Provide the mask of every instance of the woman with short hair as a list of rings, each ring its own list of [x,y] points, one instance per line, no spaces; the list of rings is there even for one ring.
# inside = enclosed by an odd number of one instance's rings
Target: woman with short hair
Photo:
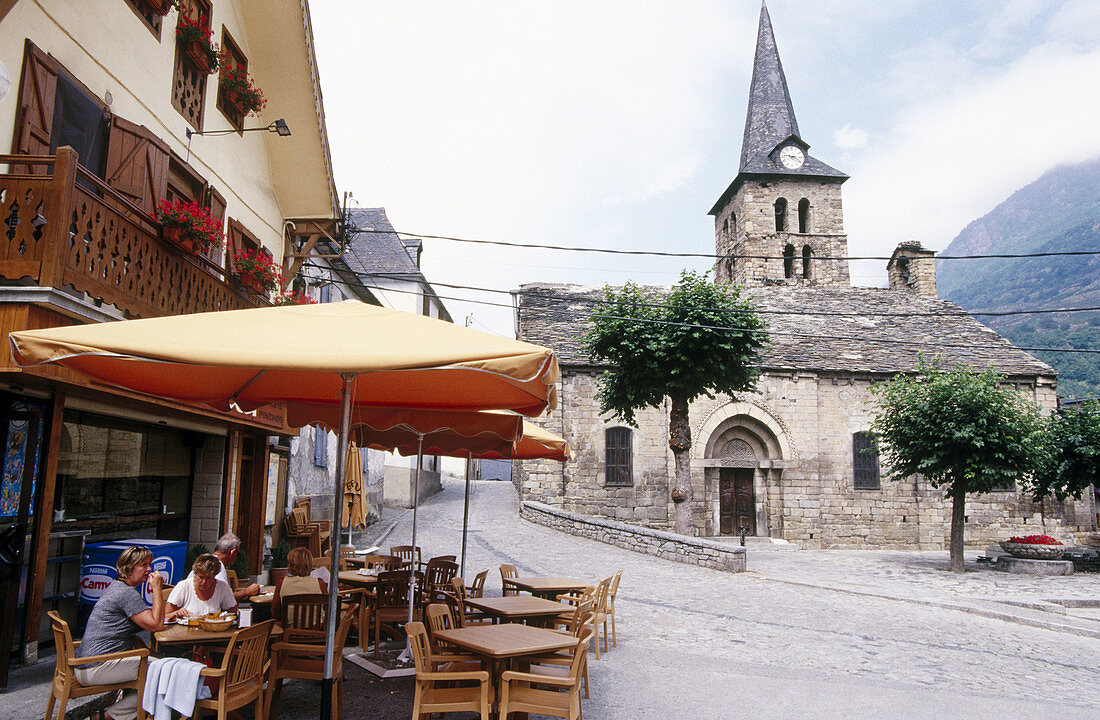
[[[236,611],[237,603],[232,590],[227,583],[217,578],[222,563],[212,554],[203,554],[198,557],[193,564],[191,575],[172,590],[168,598],[168,620],[194,615],[216,614],[225,611]]]
[[[133,650],[133,637],[142,630],[156,632],[164,628],[165,602],[162,590],[163,579],[159,572],[151,572],[152,552],[145,546],[133,546],[122,552],[116,562],[117,578],[108,585],[92,609],[82,641],[76,651],[77,658]],[[129,657],[76,668],[74,672],[77,681],[84,685],[111,684],[137,679],[140,659],[136,657]],[[108,716],[114,720],[132,720],[137,717],[137,693],[127,692],[120,700],[107,709]],[[149,609],[137,588],[147,579],[153,607]]]

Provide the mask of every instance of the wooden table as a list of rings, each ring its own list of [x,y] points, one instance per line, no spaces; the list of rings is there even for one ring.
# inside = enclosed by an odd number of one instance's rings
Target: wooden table
[[[544,622],[572,610],[572,606],[562,603],[528,595],[519,595],[501,597],[465,598],[465,604],[505,622],[540,621]]]
[[[198,627],[193,627],[177,624],[173,624],[169,627],[153,634],[153,638],[157,646],[200,645],[227,645],[233,636],[240,628],[235,625],[223,631],[208,631]],[[271,638],[280,637],[284,632],[277,622],[272,629]]]
[[[433,636],[437,639],[460,647],[496,661],[526,655],[543,654],[553,652],[575,646],[578,640],[572,635],[515,623],[506,624],[471,626],[455,629],[434,631]]]
[[[554,597],[558,594],[573,591],[584,590],[591,583],[560,577],[518,577],[509,578],[505,581],[508,586],[531,593],[540,597]]]
[[[363,587],[372,587],[376,584],[378,579],[377,575],[368,575],[360,574],[358,570],[346,570],[338,573],[338,582]]]

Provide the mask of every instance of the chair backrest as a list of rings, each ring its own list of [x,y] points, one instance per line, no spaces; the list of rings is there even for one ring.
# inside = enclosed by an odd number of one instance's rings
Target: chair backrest
[[[454,555],[443,555],[439,556],[435,556],[429,559],[429,564],[434,560],[456,562],[458,556]]]
[[[483,597],[483,591],[488,572],[487,570],[483,570],[476,575],[473,584],[469,587],[468,596],[474,598],[479,598]]]
[[[623,572],[622,570],[615,572],[609,591],[608,600],[611,606],[613,606],[616,597],[620,582],[621,576]]]
[[[403,565],[412,565],[414,570],[418,569],[421,563],[421,549],[419,546],[415,547],[408,545],[392,546],[390,549],[390,554],[401,559]]]
[[[284,629],[315,630],[325,631],[328,603],[328,595],[321,593],[291,595],[280,598],[280,623]]]
[[[358,609],[354,607],[347,610],[344,614],[336,630],[335,641],[333,648],[333,666],[334,672],[333,677],[341,677],[341,673],[343,654],[343,649],[347,643],[347,637],[351,627],[358,613]]]
[[[612,578],[608,577],[600,581],[593,597],[593,611],[599,613],[605,612],[607,608],[607,599]]]
[[[387,571],[396,570],[403,562],[400,558],[394,555],[386,555],[376,554],[374,555],[368,555],[364,557],[364,568],[369,570],[376,569],[380,571]]]
[[[455,629],[457,626],[457,622],[453,615],[449,606],[442,603],[432,603],[427,606],[426,613],[429,628],[433,636],[436,631]]]
[[[222,663],[222,668],[227,671],[222,681],[221,693],[226,696],[239,692],[246,692],[258,686],[262,689],[264,668],[267,653],[269,636],[275,621],[269,620],[253,626],[239,630],[233,635]]]
[[[592,610],[592,602],[589,600],[585,600],[578,603],[574,610],[571,618],[562,622],[569,631],[576,637],[581,637],[587,624],[591,622]]]
[[[445,586],[449,586],[452,579],[457,575],[458,567],[457,563],[450,561],[433,558],[426,567],[425,574],[425,587],[430,588]]]
[[[290,534],[298,535],[305,532],[308,521],[308,510],[296,506],[287,517],[287,529]]]
[[[444,598],[447,604],[455,618],[457,626],[461,627],[465,626],[466,610],[466,590],[463,579],[457,576],[451,580],[450,591],[444,594]]]
[[[417,675],[429,673],[431,669],[431,652],[427,630],[422,622],[414,621],[406,624],[405,629],[412,652]]]
[[[377,605],[378,609],[407,607],[408,601],[408,589],[410,581],[411,572],[407,570],[398,570],[379,573],[376,585]]]
[[[47,614],[50,619],[51,627],[54,637],[56,658],[55,675],[61,679],[67,680],[72,672],[67,661],[75,657],[75,647],[69,627],[67,622],[61,618],[57,612],[50,610]]]
[[[228,582],[230,589],[235,590],[238,588],[239,581],[236,572],[232,569],[226,568],[226,571]]]
[[[518,577],[518,572],[515,566],[508,564],[500,564],[500,571],[502,582],[502,592],[503,596],[518,595],[518,590],[509,586],[506,579]]]

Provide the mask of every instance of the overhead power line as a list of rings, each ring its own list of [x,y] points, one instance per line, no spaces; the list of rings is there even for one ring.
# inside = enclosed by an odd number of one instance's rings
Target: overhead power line
[[[802,260],[802,256],[783,256],[747,254],[721,254],[599,248],[478,239],[464,238],[452,236],[421,234],[387,230],[358,230],[357,232],[367,234],[397,234],[416,239],[432,239],[466,243],[520,248],[623,255],[720,259],[758,259],[781,260],[792,259]],[[1100,256],[1100,250],[1093,251],[1068,251],[1029,253],[1004,253],[964,255],[901,256],[910,261],[931,259],[944,260],[1012,259],[1047,257]],[[892,260],[894,256],[815,256],[811,259],[818,260],[861,261],[867,260],[884,261]]]

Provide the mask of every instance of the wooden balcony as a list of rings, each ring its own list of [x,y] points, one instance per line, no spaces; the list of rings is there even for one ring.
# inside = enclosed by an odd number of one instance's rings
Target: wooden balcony
[[[0,176],[0,279],[8,284],[25,284],[62,289],[70,288],[89,297],[97,305],[112,305],[129,318],[150,317],[255,307],[271,304],[265,299],[237,289],[228,282],[224,269],[208,260],[187,253],[161,239],[159,223],[112,188],[77,164],[75,151],[62,147],[55,156],[0,155],[0,164],[7,164],[14,171]]]

